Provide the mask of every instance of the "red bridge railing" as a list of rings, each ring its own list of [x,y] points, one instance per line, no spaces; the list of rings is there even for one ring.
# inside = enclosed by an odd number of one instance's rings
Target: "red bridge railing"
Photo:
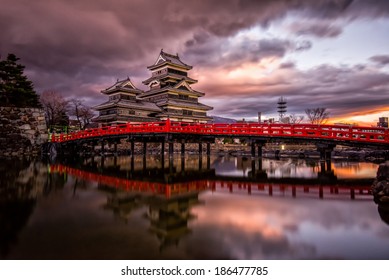
[[[163,122],[128,123],[75,132],[68,134],[53,134],[51,138],[51,142],[64,142],[82,139],[107,136],[112,135],[135,134],[143,134],[150,133],[154,134],[173,133],[191,134],[221,136],[229,136],[242,137],[246,136],[273,137],[323,139],[346,141],[369,143],[376,143],[389,144],[389,131],[387,128],[354,126],[342,125],[323,125],[301,124],[275,124],[253,123],[223,124],[206,124],[179,122],[172,122],[168,120]]]

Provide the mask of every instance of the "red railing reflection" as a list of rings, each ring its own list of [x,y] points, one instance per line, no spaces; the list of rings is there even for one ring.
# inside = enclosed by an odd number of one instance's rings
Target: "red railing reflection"
[[[370,186],[355,186],[333,185],[301,185],[251,182],[211,180],[200,180],[187,182],[173,183],[165,183],[151,182],[121,178],[89,172],[62,165],[50,165],[50,172],[65,173],[81,179],[96,182],[111,187],[126,191],[147,193],[164,196],[167,198],[178,195],[194,192],[209,190],[213,192],[219,192],[257,194],[273,196],[290,196],[295,197],[299,196],[324,199],[367,199],[371,201]]]

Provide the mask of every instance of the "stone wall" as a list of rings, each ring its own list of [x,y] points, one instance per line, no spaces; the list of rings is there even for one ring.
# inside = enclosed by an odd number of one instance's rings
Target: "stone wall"
[[[39,154],[40,150],[41,144],[47,142],[48,136],[47,128],[43,109],[31,108],[0,107],[0,157],[5,157],[27,155],[34,155]]]
[[[377,172],[377,176],[372,186],[372,192],[374,196],[375,202],[379,204],[382,203],[389,205],[389,161],[379,165],[379,167]]]

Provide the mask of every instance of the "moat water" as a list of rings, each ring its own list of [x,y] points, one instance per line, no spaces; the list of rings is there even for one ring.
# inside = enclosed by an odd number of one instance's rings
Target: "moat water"
[[[204,259],[389,259],[389,236],[388,213],[377,207],[369,193],[369,189],[379,166],[373,163],[339,161],[321,162],[317,160],[291,159],[254,159],[242,157],[197,156],[193,155],[182,158],[178,155],[173,158],[153,156],[98,157],[79,160],[53,161],[25,160],[3,160],[0,164],[0,258],[5,259]]]

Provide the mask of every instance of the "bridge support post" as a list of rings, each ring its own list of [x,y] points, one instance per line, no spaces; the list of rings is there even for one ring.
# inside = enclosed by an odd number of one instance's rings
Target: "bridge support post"
[[[207,142],[207,156],[210,156],[210,142]]]
[[[169,158],[169,174],[173,174],[174,169],[174,165],[173,158],[171,155]]]
[[[351,200],[354,200],[355,198],[355,192],[354,188],[350,188],[350,196]]]
[[[102,156],[100,160],[100,173],[102,173],[104,168],[105,158]]]
[[[102,140],[100,141],[101,145],[101,154],[103,157],[105,152],[104,145],[104,140]]]
[[[132,153],[131,158],[131,164],[130,162],[131,168],[131,175],[133,173],[134,169],[134,156]]]
[[[331,162],[332,161],[328,160],[326,162],[326,171],[327,173],[331,173],[332,171]]]
[[[164,171],[165,165],[165,154],[164,156],[165,150],[165,143],[166,142],[162,141],[161,146],[161,166]]]
[[[316,144],[317,150],[320,154],[320,160],[324,160],[329,161],[331,160],[331,154],[336,145],[334,144],[326,144],[318,143],[320,144]]]
[[[185,141],[182,141],[181,144],[181,157],[184,157],[185,155]]]
[[[185,170],[185,160],[184,156],[181,156],[181,172],[184,172]]]
[[[202,155],[202,144],[203,143],[199,142],[199,155]]]
[[[116,157],[118,155],[117,152],[117,143],[115,140],[114,145],[114,156]]]
[[[260,140],[256,140],[254,139],[252,140],[251,141],[251,155],[252,157],[256,157],[256,156],[261,158],[262,156],[262,149],[265,144],[266,143]]]
[[[169,157],[172,157],[173,156],[174,148],[174,143],[173,142],[169,142]]]
[[[259,158],[258,163],[258,171],[262,171],[263,167],[262,162],[262,158]]]
[[[143,155],[145,156],[147,152],[147,142],[143,142]]]
[[[131,155],[133,156],[135,153],[134,145],[135,147],[134,141],[131,141],[130,144]]]
[[[257,156],[260,158],[262,158],[263,152],[263,150],[262,152],[264,144],[263,143],[259,143],[261,144],[258,144]]]
[[[185,158],[183,157],[181,157],[181,172],[184,172],[185,170]]]
[[[210,170],[210,157],[211,156],[207,155],[207,170]]]

